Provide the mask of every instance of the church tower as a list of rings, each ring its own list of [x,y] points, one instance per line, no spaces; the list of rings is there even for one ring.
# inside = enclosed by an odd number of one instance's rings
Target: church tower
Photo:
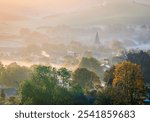
[[[97,31],[95,39],[95,45],[100,46],[101,45],[99,35]]]

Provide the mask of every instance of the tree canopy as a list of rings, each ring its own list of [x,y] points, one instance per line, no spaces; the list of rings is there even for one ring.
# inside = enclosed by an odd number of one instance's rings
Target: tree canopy
[[[146,83],[150,84],[150,74],[149,76],[150,70],[150,56],[147,52],[141,51],[135,52],[137,51],[133,51],[128,53],[127,54],[127,61],[132,61],[130,62],[135,63],[141,66],[143,77],[144,75],[144,79],[145,83]]]
[[[92,57],[87,58],[89,57],[83,57],[79,65],[80,68],[86,68],[88,70],[93,72],[97,74],[97,76],[100,76],[102,72],[102,69],[100,67],[100,62],[96,59]]]
[[[71,81],[75,84],[78,84],[85,89],[92,89],[96,87],[97,85],[101,85],[101,83],[98,76],[93,72],[90,71],[85,68],[78,68],[73,74],[73,81]]]
[[[80,104],[88,104],[87,98],[84,95],[82,88],[78,86],[76,86],[68,88],[61,85],[60,85],[58,76],[59,77],[60,76],[65,80],[66,80],[71,77],[70,76],[69,72],[64,68],[59,69],[58,71],[54,70],[54,68],[46,66],[36,66],[34,70],[30,79],[23,82],[22,83],[20,87],[19,94],[21,98],[21,104],[25,104],[44,105],[61,105]],[[77,100],[80,96],[80,100],[77,101]],[[56,74],[57,73],[59,74]]]
[[[142,102],[142,98],[145,94],[145,91],[144,80],[142,75],[141,68],[139,65],[126,61],[116,65],[115,68],[114,75],[113,86],[117,88],[117,93],[118,91],[120,95],[124,96],[124,98],[121,98],[125,100],[126,100],[128,104],[140,104],[141,100]],[[117,101],[117,98],[116,99]]]

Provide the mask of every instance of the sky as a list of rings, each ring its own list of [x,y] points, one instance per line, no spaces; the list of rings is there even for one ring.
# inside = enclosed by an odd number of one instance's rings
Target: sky
[[[47,14],[51,15],[52,14],[61,13],[71,11],[78,10],[95,5],[96,4],[102,0],[0,0],[0,9],[1,15],[3,11],[3,13],[16,14],[21,14],[21,13],[27,16],[37,16],[37,15],[41,16]]]
[[[145,7],[142,5],[132,5],[132,0],[0,0],[0,28],[4,28],[8,23],[8,29],[24,26],[24,27],[29,26],[34,26],[35,27],[40,26],[44,26],[59,25],[66,24],[76,26],[85,26],[103,24],[107,24],[111,23],[111,24],[120,22],[121,23],[136,23],[136,19],[138,23],[145,23],[149,22],[150,12],[150,7]],[[140,1],[148,3],[149,0],[138,0],[136,1]]]
[[[42,21],[43,19],[44,18],[48,16],[52,16],[69,13],[76,11],[81,11],[87,8],[94,6],[100,2],[102,1],[100,0],[0,0],[0,29],[3,30],[17,30],[17,28],[30,26],[34,28],[35,27],[44,25],[42,24],[45,23],[49,23],[47,22]],[[49,24],[53,24],[57,25],[58,24],[53,22]],[[63,19],[61,18],[56,18],[59,19]],[[62,23],[57,23],[60,24]]]
[[[1,20],[2,18],[2,17],[6,18],[7,14],[9,16],[16,16],[16,18],[23,18],[20,16],[39,16],[52,15],[58,13],[70,12],[74,11],[78,11],[92,7],[100,5],[105,1],[105,3],[113,3],[115,4],[121,2],[123,5],[124,1],[133,1],[131,0],[0,0],[0,10]],[[136,0],[139,1],[144,1],[148,2],[150,0]]]

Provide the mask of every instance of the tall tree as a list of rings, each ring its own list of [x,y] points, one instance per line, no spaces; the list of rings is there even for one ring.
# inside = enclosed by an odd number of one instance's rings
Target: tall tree
[[[86,100],[84,95],[82,91],[79,87],[74,88],[72,87],[67,88],[60,85],[58,81],[58,76],[55,75],[58,75],[56,69],[52,68],[53,67],[43,66],[40,65],[38,66],[33,67],[33,73],[30,79],[23,82],[22,83],[20,86],[19,93],[20,98],[21,96],[21,104],[29,105],[33,104],[34,105],[64,105],[79,104],[77,103],[83,104],[87,104],[87,100]],[[83,96],[79,98],[82,100],[78,100],[78,99],[80,95]],[[62,76],[64,76],[63,74]],[[66,78],[66,75],[65,76]]]
[[[11,87],[18,87],[18,86],[21,81],[29,79],[30,75],[31,74],[30,69],[24,66],[20,66],[16,63],[12,63],[4,67],[2,64],[0,67],[0,80],[3,85]]]
[[[112,66],[109,70],[105,71],[104,76],[104,81],[107,87],[108,86],[112,86],[112,82],[114,78],[114,66]]]
[[[79,65],[80,68],[84,68],[88,69],[88,70],[93,72],[97,74],[99,76],[101,76],[102,70],[100,67],[100,62],[96,59],[92,57],[88,58],[87,57],[83,57]]]
[[[141,51],[131,51],[133,52],[129,52],[127,55],[127,61],[131,61],[133,63],[137,63],[135,64],[141,65],[142,72],[144,77],[144,81],[145,83],[150,85],[150,74],[149,76],[150,68],[150,56],[147,52]]]
[[[5,70],[6,70],[3,64],[0,62],[0,83],[4,82],[3,81],[4,76],[5,74]]]
[[[1,89],[0,97],[5,100],[6,97],[4,89]]]
[[[44,66],[38,65],[40,66],[36,66],[30,79],[23,82],[20,86],[19,94],[21,97],[21,104],[54,104],[53,95],[54,89],[56,88],[57,82],[58,81],[53,73],[53,71],[51,67]]]
[[[101,83],[98,76],[93,72],[90,71],[85,68],[78,68],[73,74],[73,82],[74,84],[78,84],[85,89],[92,89],[99,86],[100,84],[101,86]]]
[[[117,88],[121,96],[121,93],[124,98],[118,97],[121,99],[123,99],[127,101],[127,104],[141,104],[142,100],[143,96],[144,98],[145,93],[145,89],[144,82],[141,70],[141,67],[139,65],[129,62],[126,61],[116,65],[115,68],[113,84],[113,86]]]
[[[59,76],[60,76],[62,83],[63,86],[67,86],[69,83],[69,79],[71,78],[71,74],[70,71],[69,71],[65,68],[61,68],[57,71]]]

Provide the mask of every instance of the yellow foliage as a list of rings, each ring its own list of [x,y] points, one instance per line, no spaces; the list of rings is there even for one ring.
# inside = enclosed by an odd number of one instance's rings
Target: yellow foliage
[[[132,63],[128,61],[126,61],[116,65],[115,68],[114,75],[114,79],[112,83],[114,88],[116,89],[117,95],[118,93],[120,97],[116,96],[116,95],[114,96],[116,101],[124,99],[123,100],[123,104],[143,104],[143,97],[145,97],[145,92],[144,79],[142,75],[141,68],[139,65]]]
[[[123,62],[119,64],[118,63],[115,67],[114,75],[113,86],[116,86],[119,82],[119,84],[122,83],[126,84],[127,85],[133,85],[129,87],[132,87],[140,89],[144,87],[144,79],[142,75],[141,68],[139,65],[132,63],[128,61],[124,61],[126,62]]]

